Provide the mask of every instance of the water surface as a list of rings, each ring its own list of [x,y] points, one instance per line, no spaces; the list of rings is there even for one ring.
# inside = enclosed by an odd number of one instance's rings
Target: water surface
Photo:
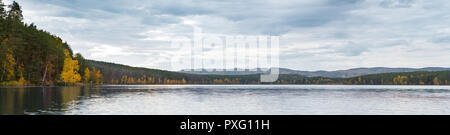
[[[346,85],[180,85],[132,85],[105,85],[92,87],[48,87],[0,88],[0,114],[95,114],[182,114],[227,114],[232,115],[239,114],[286,115],[317,114],[445,114],[450,115],[450,86],[368,86]]]

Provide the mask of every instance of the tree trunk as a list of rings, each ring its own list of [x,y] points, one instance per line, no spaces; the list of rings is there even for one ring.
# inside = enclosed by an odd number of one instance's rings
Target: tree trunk
[[[45,69],[42,81],[42,85],[45,85],[45,80],[47,72],[48,64],[47,64],[45,68]]]
[[[3,77],[6,71],[6,69],[4,69],[1,77],[1,81],[3,81]]]

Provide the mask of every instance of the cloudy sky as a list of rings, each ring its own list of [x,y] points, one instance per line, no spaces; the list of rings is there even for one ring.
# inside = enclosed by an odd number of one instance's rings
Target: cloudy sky
[[[23,7],[25,22],[29,23],[34,22],[39,28],[44,29],[62,38],[69,43],[74,51],[83,54],[86,58],[149,68],[170,69],[170,59],[174,52],[170,47],[170,38],[176,36],[189,36],[193,31],[193,27],[202,28],[204,33],[222,35],[280,35],[280,66],[300,70],[335,70],[362,67],[450,67],[450,3],[446,0],[297,0],[198,0],[59,0],[16,0]],[[10,4],[12,0],[4,0],[5,4]]]

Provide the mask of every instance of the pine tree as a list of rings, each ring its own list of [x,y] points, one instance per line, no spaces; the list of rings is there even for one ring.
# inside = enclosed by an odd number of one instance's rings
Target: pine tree
[[[5,19],[7,16],[5,8],[5,6],[2,0],[0,0],[0,19]]]
[[[22,21],[23,19],[23,17],[21,7],[16,1],[12,1],[14,2],[8,7],[10,7],[10,11],[8,13],[8,17],[14,20],[18,20]]]

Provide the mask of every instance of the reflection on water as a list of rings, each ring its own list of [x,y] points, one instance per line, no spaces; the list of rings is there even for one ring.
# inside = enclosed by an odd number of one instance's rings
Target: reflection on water
[[[230,85],[226,86],[194,85],[176,86],[146,85],[123,86],[119,85],[106,85],[91,87],[48,87],[0,88],[0,114],[270,114],[396,114],[450,114],[450,86],[377,86],[313,85]]]
[[[70,110],[75,108],[79,102],[81,100],[89,98],[93,95],[100,93],[100,90],[86,87],[28,87],[22,88],[16,87],[18,88],[0,88],[0,114],[61,114],[65,111]]]

